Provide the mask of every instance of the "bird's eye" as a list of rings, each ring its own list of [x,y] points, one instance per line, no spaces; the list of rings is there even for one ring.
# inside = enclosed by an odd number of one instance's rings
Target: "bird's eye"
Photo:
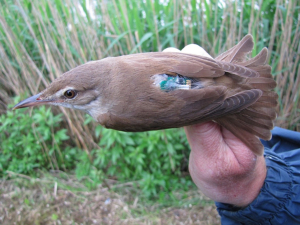
[[[73,99],[77,94],[78,93],[74,90],[68,90],[64,92],[64,96],[69,99]]]

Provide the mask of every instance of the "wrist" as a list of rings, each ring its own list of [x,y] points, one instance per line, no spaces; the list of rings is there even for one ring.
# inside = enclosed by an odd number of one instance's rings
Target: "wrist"
[[[257,158],[257,164],[254,169],[253,173],[250,174],[248,178],[246,176],[244,181],[241,181],[241,185],[237,184],[237,186],[241,186],[236,188],[236,192],[233,188],[232,192],[235,194],[231,195],[231,199],[228,199],[228,201],[223,203],[229,203],[242,208],[247,206],[255,200],[259,194],[262,187],[263,187],[265,180],[267,172],[267,170],[265,160],[263,156],[261,156]]]
[[[230,204],[239,207],[245,207],[251,203],[259,194],[265,180],[267,171],[265,160],[263,156],[255,156],[252,154],[253,159],[245,159],[246,163],[240,163],[244,160],[238,161],[229,161],[221,162],[223,158],[219,158],[211,161],[219,162],[217,164],[227,166],[220,166],[220,168],[216,170],[210,167],[213,163],[207,164],[203,170],[198,168],[206,162],[199,160],[200,156],[196,156],[193,151],[190,158],[191,163],[190,166],[190,170],[193,180],[200,190],[207,196],[215,201]]]

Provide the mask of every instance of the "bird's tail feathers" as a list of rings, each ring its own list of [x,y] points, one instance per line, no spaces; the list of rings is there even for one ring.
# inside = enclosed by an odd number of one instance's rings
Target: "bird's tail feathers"
[[[237,113],[231,114],[221,118],[216,119],[216,122],[230,131],[237,137],[243,141],[256,155],[263,155],[263,146],[260,141],[260,139],[269,140],[271,139],[271,131],[274,126],[274,121],[276,117],[276,112],[278,95],[272,90],[277,86],[271,74],[271,67],[266,64],[268,51],[265,47],[258,55],[251,59],[247,59],[246,56],[253,48],[253,39],[251,35],[247,35],[235,46],[219,56],[215,59],[221,62],[230,63],[242,66],[254,71],[259,75],[256,77],[249,77],[245,79],[246,84],[252,89],[261,89],[262,94],[253,104],[248,107],[243,109]]]

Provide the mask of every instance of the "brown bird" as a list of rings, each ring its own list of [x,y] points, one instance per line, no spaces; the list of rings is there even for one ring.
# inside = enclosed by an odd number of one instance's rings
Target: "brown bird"
[[[246,35],[237,45],[214,59],[208,57],[178,52],[158,52],[142,53],[108,58],[83,64],[65,73],[54,81],[43,91],[17,104],[14,109],[45,104],[57,105],[81,110],[89,114],[97,121],[105,127],[123,131],[145,131],[181,127],[213,120],[230,131],[239,138],[256,154],[261,155],[264,150],[259,138],[268,140],[272,137],[270,131],[273,127],[273,121],[276,117],[277,94],[271,90],[277,85],[271,74],[271,67],[266,62],[268,52],[265,47],[255,58],[247,59],[246,55],[253,50],[253,39],[251,35]]]

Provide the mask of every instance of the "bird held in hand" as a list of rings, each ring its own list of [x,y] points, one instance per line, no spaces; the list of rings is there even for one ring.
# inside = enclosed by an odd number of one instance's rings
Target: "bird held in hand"
[[[97,121],[105,127],[123,131],[144,131],[180,127],[186,126],[213,120],[230,131],[239,138],[256,154],[261,155],[264,150],[259,138],[268,140],[272,137],[270,131],[273,127],[273,121],[276,117],[277,95],[272,89],[277,85],[271,74],[271,67],[266,64],[268,51],[265,47],[258,55],[253,58],[248,59],[247,54],[253,50],[253,40],[251,35],[246,35],[237,45],[214,59],[207,54],[201,55],[188,54],[180,52],[152,52],[105,58],[101,60],[89,62],[79,66],[65,73],[54,81],[43,91],[17,104],[14,109],[45,104],[57,105],[81,110],[89,114]]]

